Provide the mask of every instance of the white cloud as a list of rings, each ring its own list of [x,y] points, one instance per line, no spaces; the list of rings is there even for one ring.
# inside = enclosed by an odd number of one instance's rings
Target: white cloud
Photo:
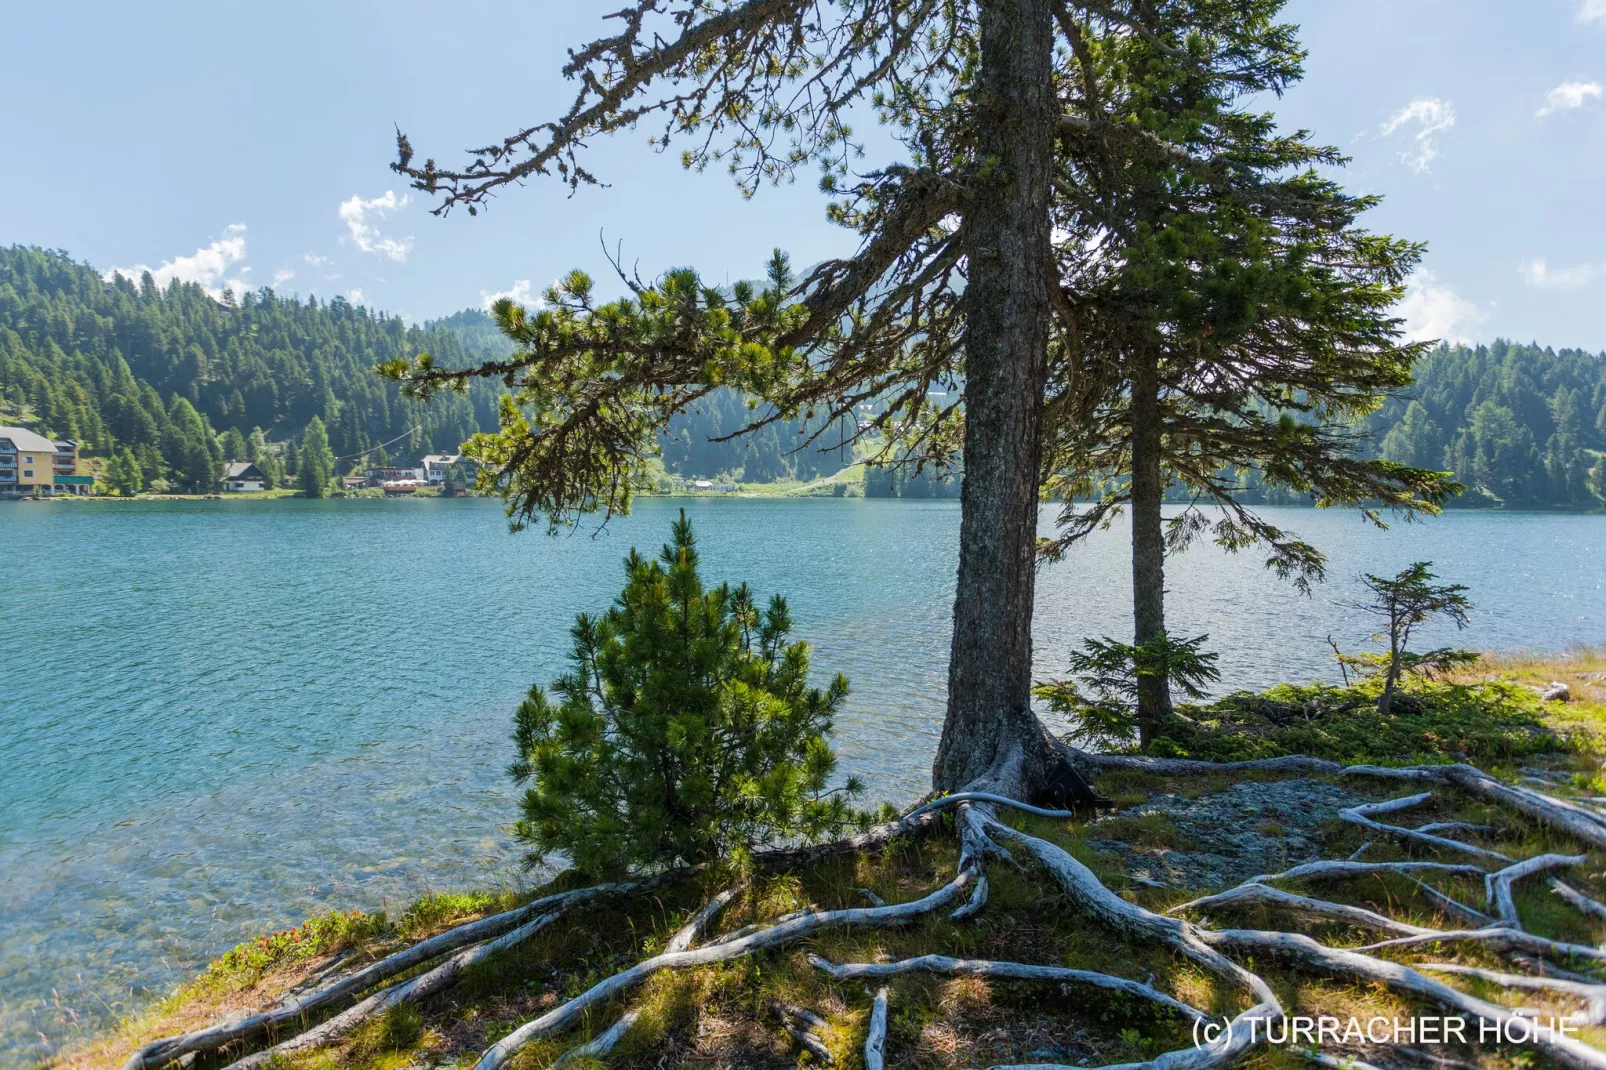
[[[1578,11],[1577,18],[1578,22],[1606,21],[1606,0],[1583,0]]]
[[[366,298],[362,290],[357,288],[352,288],[346,295],[347,301],[354,305],[361,305],[366,302]]]
[[[338,214],[348,229],[348,237],[342,240],[349,241],[364,253],[373,253],[397,262],[405,262],[413,244],[413,237],[393,238],[384,236],[372,219],[384,219],[388,214],[403,210],[408,202],[408,196],[397,197],[393,191],[387,191],[383,196],[365,200],[355,195],[339,205]]]
[[[1408,124],[1415,124],[1418,128],[1413,136],[1414,146],[1399,157],[1415,172],[1420,174],[1428,169],[1429,165],[1439,154],[1439,135],[1454,127],[1456,118],[1451,102],[1437,98],[1420,98],[1411,102],[1383,123],[1380,128],[1380,135],[1389,136]]]
[[[303,256],[304,262],[309,265],[315,267],[327,265],[331,262],[328,257],[318,254],[308,253]]]
[[[1603,269],[1598,265],[1584,264],[1558,269],[1551,269],[1542,257],[1523,263],[1521,270],[1527,285],[1540,288],[1572,289],[1584,286]]]
[[[241,292],[250,289],[249,281],[244,277],[251,270],[247,267],[236,267],[246,256],[246,224],[237,222],[225,228],[222,237],[199,249],[193,255],[176,257],[154,268],[141,264],[125,267],[113,267],[103,276],[109,281],[119,273],[137,284],[145,272],[149,272],[158,286],[165,288],[173,279],[185,283],[196,283],[214,298],[220,298],[225,288]],[[226,277],[231,270],[239,271],[235,278]]]
[[[273,277],[272,286],[276,288],[294,279],[296,274],[295,271],[287,268],[279,268],[275,273]]]
[[[1577,80],[1565,82],[1548,91],[1544,104],[1535,114],[1535,118],[1542,118],[1559,111],[1581,108],[1590,100],[1601,98],[1603,90],[1599,82]],[[1606,5],[1606,0],[1601,0],[1602,5]]]
[[[533,295],[531,281],[525,279],[515,281],[509,290],[492,293],[482,292],[482,306],[488,313],[497,302],[505,297],[527,308],[539,307],[539,300]]]
[[[1457,294],[1448,286],[1441,283],[1430,269],[1420,267],[1412,275],[1407,286],[1407,293],[1394,311],[1405,321],[1405,336],[1408,341],[1441,340],[1452,342],[1472,341],[1474,332],[1487,318],[1487,313]]]

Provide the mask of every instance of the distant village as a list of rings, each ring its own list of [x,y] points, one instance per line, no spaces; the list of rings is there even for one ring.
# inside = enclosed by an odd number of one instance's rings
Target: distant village
[[[0,498],[90,497],[96,493],[94,474],[81,471],[78,442],[50,439],[25,428],[0,425]],[[407,495],[429,488],[446,495],[465,493],[474,480],[478,464],[461,454],[435,454],[424,456],[417,467],[375,467],[343,478],[346,490],[380,489],[387,496]],[[225,466],[216,491],[221,494],[263,493],[269,489],[268,475],[252,461],[230,461]]]

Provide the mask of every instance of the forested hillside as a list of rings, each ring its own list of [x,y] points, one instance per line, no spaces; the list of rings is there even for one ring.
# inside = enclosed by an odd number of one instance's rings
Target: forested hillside
[[[1441,347],[1417,364],[1416,385],[1375,414],[1369,422],[1382,456],[1416,466],[1452,470],[1469,489],[1454,505],[1532,505],[1599,506],[1606,496],[1606,355],[1497,341],[1485,347]]]
[[[14,246],[0,251],[0,411],[54,435],[77,439],[90,454],[129,448],[143,470],[145,486],[162,477],[178,486],[211,489],[210,468],[226,458],[216,436],[233,430],[246,442],[255,428],[282,453],[315,416],[326,426],[333,454],[350,456],[397,437],[394,454],[453,450],[466,436],[495,426],[495,388],[479,383],[466,397],[448,396],[426,406],[401,398],[396,387],[371,372],[375,363],[428,351],[447,363],[469,358],[457,334],[443,326],[408,327],[402,320],[335,300],[280,298],[266,290],[215,300],[194,284],[157,288],[147,274],[138,284],[119,275],[110,281],[62,253]]]
[[[104,278],[60,252],[14,247],[0,250],[0,423],[18,420],[47,433],[79,440],[88,454],[132,453],[146,487],[161,478],[176,487],[210,489],[221,461],[266,455],[294,465],[302,433],[315,416],[325,425],[338,472],[360,463],[454,451],[470,434],[494,428],[497,384],[475,379],[467,396],[445,395],[424,406],[401,397],[396,386],[373,373],[374,364],[427,351],[445,365],[510,351],[490,315],[472,309],[417,327],[344,301],[284,298],[265,290],[215,300],[197,286]],[[1470,489],[1453,505],[1596,507],[1606,501],[1606,355],[1498,342],[1474,348],[1441,346],[1418,365],[1416,384],[1367,420],[1371,449],[1382,456],[1416,466],[1452,470]],[[720,389],[674,420],[661,442],[665,471],[688,478],[723,478],[757,482],[827,477],[854,461],[850,449],[819,449],[853,433],[845,421],[805,447],[805,421],[777,422],[747,440],[718,441],[754,418],[738,393]],[[869,496],[949,497],[958,494],[953,475],[871,470],[864,489]],[[1286,500],[1257,490],[1251,475],[1247,500]]]

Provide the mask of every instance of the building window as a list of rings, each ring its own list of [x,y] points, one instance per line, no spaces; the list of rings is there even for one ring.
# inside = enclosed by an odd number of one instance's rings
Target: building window
[[[26,470],[22,473],[24,477],[31,478],[34,476],[34,472],[31,470]]]
[[[24,456],[24,462],[30,464],[34,463],[34,458],[31,456]]]

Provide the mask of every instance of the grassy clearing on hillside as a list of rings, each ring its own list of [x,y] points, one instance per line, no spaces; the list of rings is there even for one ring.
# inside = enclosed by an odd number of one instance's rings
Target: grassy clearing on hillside
[[[1238,1010],[1243,997],[1157,944],[1135,944],[1085,918],[1040,874],[994,862],[987,867],[992,896],[982,914],[957,924],[937,915],[900,930],[826,931],[811,941],[704,969],[661,973],[567,1030],[528,1046],[514,1065],[541,1070],[636,1006],[644,1013],[606,1065],[631,1070],[687,1066],[787,1068],[811,1064],[783,1030],[774,1006],[781,1002],[810,1007],[830,1023],[822,1034],[839,1070],[859,1070],[873,985],[834,981],[808,963],[810,952],[836,962],[896,960],[928,953],[1082,967],[1150,983],[1215,1015]],[[1283,723],[1237,704],[1200,723],[1188,743],[1213,756],[1247,756],[1303,750],[1345,760],[1445,759],[1454,748],[1480,764],[1557,770],[1558,793],[1602,791],[1593,771],[1606,710],[1606,655],[1594,651],[1566,659],[1488,658],[1456,681],[1415,689],[1421,704],[1386,722],[1360,707]],[[642,897],[577,911],[420,1007],[400,1009],[325,1050],[284,1062],[284,1070],[391,1070],[416,1066],[469,1067],[484,1048],[525,1021],[661,948],[686,918],[732,878],[710,872]],[[1187,1022],[1167,1012],[1082,988],[908,974],[892,979],[888,1064],[935,1070],[1027,1062],[1097,1065],[1145,1059],[1191,1043]],[[343,972],[468,918],[503,910],[573,879],[520,895],[432,896],[400,916],[335,913],[237,947],[189,985],[99,1042],[46,1064],[54,1068],[111,1068],[142,1042],[272,1003],[336,961]],[[957,857],[951,828],[874,854],[758,878],[720,917],[710,936],[803,907],[864,906],[863,887],[894,903],[915,899],[951,878]],[[1009,823],[1057,843],[1087,865],[1116,893],[1159,912],[1219,887],[1148,887],[1128,878],[1121,858],[1088,842],[1118,840],[1150,853],[1209,849],[1162,816],[1116,814],[1093,824],[1005,815]],[[1468,840],[1517,858],[1580,849],[1570,838],[1462,792],[1440,788],[1401,824],[1456,820],[1493,826]],[[1315,977],[1255,961],[1291,1014],[1400,1017],[1441,1012],[1367,984]],[[1460,928],[1406,876],[1372,877],[1341,882],[1280,886],[1437,928]],[[1391,843],[1331,815],[1266,814],[1253,827],[1272,837],[1298,819],[1320,839],[1320,858],[1346,858],[1359,849],[1369,862],[1435,855]],[[1539,878],[1516,885],[1517,907],[1529,932],[1588,945],[1606,942],[1606,924],[1567,908]],[[1202,800],[1245,778],[1220,774],[1176,779],[1125,771],[1100,777],[1097,789],[1126,805],[1167,793]],[[1377,937],[1342,924],[1306,924],[1264,907],[1212,910],[1212,924],[1300,930],[1336,947],[1360,947]],[[1563,1015],[1576,1007],[1568,999],[1443,976],[1439,979],[1496,1003]],[[1438,961],[1509,970],[1511,964],[1478,945],[1455,944],[1383,952],[1399,962]],[[1526,1050],[1448,1046],[1434,1053],[1480,1067],[1526,1070],[1545,1063]],[[1589,850],[1587,864],[1567,871],[1564,879],[1586,894],[1606,900],[1606,853]],[[1355,699],[1358,690],[1287,688],[1265,695],[1273,704]],[[1435,877],[1432,884],[1465,903],[1483,904],[1481,878]],[[1309,1067],[1295,1048],[1265,1049],[1249,1062],[1254,1069]],[[1517,685],[1568,681],[1579,702],[1545,704]],[[1347,779],[1343,785],[1378,800],[1407,793],[1400,785]],[[1606,1046],[1606,1029],[1585,1029],[1582,1040]]]

